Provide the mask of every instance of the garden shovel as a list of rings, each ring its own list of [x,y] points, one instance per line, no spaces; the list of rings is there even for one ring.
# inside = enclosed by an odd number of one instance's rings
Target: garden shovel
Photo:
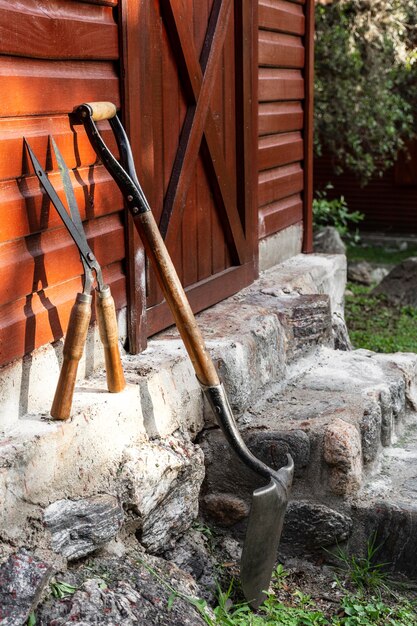
[[[274,565],[294,470],[292,458],[288,455],[288,464],[276,472],[250,453],[239,432],[230,405],[213,363],[207,351],[201,334],[182,286],[136,175],[131,148],[125,132],[116,114],[116,107],[111,103],[83,103],[73,111],[78,121],[82,122],[92,145],[103,164],[112,176],[123,194],[158,280],[195,370],[198,381],[230,446],[243,463],[267,481],[267,485],[254,491],[241,562],[241,581],[245,596],[255,609],[265,598],[264,591],[268,589]],[[106,146],[94,122],[105,119],[109,120],[119,148],[121,165]]]

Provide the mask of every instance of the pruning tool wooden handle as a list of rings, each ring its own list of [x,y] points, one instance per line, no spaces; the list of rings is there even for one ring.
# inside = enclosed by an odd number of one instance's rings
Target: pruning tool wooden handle
[[[117,112],[116,106],[111,102],[100,101],[102,102],[93,102],[85,103],[91,108],[91,116],[94,121],[108,120],[116,116]]]
[[[104,350],[108,391],[116,393],[122,391],[126,386],[120,355],[118,337],[118,330],[116,312],[114,300],[111,294],[110,289],[107,285],[102,291],[96,291],[96,312],[101,340]]]
[[[92,298],[89,294],[79,293],[73,306],[71,312],[66,337],[64,344],[63,353],[64,358],[53,402],[50,413],[53,418],[61,420],[67,420],[70,416],[73,396],[75,385],[78,366],[84,347],[86,340],[88,328],[91,316],[91,306]]]

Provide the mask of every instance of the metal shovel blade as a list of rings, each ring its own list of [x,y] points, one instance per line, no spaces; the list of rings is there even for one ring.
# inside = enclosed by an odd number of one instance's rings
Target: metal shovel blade
[[[268,485],[254,491],[241,560],[241,582],[244,594],[251,606],[257,609],[266,597],[265,593],[268,589],[276,559],[277,551],[281,535],[288,498],[288,492],[292,482],[294,466],[290,456],[288,466],[276,472],[277,478],[272,477]]]

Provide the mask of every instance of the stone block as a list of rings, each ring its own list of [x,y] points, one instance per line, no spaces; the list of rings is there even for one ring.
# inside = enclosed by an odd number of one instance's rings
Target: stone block
[[[36,558],[24,550],[20,551],[10,556],[8,560],[0,567],[0,625],[5,626],[23,626],[39,601],[43,591],[52,573],[52,569],[49,564]]]
[[[53,503],[46,508],[44,514],[44,522],[51,535],[51,545],[53,550],[69,560],[75,560],[83,557],[101,547],[116,536],[123,523],[124,517],[122,508],[117,497],[105,494],[74,501],[68,500],[60,500]]]
[[[139,355],[129,356],[124,357],[124,365],[126,380],[138,389],[145,430],[150,439],[167,437],[179,429],[187,429],[193,438],[204,426],[202,394],[191,363],[186,352],[182,341],[174,339],[167,341],[155,340],[150,341],[148,348]]]
[[[216,429],[205,432],[200,442],[204,452],[206,467],[206,478],[204,484],[202,505],[206,512],[210,514],[211,518],[224,525],[231,525],[233,520],[241,519],[247,512],[247,505],[251,504],[253,491],[257,488],[265,484],[265,479],[256,474],[243,463],[231,449],[220,430]],[[301,430],[296,430],[287,432],[254,430],[248,429],[241,432],[249,449],[261,460],[273,469],[279,469],[287,463],[287,452],[292,455],[298,473],[308,464],[310,448],[309,436]]]
[[[382,415],[381,406],[376,402],[367,402],[365,406],[362,418],[359,425],[360,429],[361,437],[362,455],[364,463],[369,463],[376,458],[381,444],[382,422]]]
[[[332,423],[328,425],[324,433],[323,447],[324,453],[324,460],[328,464],[330,469],[329,484],[331,490],[334,494],[344,496],[354,494],[360,487],[362,480],[362,460],[361,439],[357,427],[337,417]]]
[[[283,542],[289,542],[294,546],[303,546],[310,549],[316,549],[330,546],[345,541],[349,536],[352,530],[352,519],[347,515],[341,513],[320,503],[305,501],[290,501],[288,505],[285,517],[282,539]]]
[[[121,481],[125,506],[135,517],[141,543],[152,553],[158,553],[168,548],[171,542],[189,528],[198,513],[198,498],[204,475],[204,463],[202,450],[180,435],[126,450],[119,477]]]
[[[59,626],[136,626],[140,625],[177,626],[203,626],[207,623],[187,598],[201,597],[200,590],[191,576],[171,563],[145,554],[137,554],[132,558],[97,559],[94,563],[96,569],[107,574],[104,580],[90,570],[80,568],[70,579],[67,573],[62,577],[64,581],[69,580],[76,589],[75,593],[62,600],[51,598],[45,601],[37,612],[38,623]],[[173,599],[172,607],[168,608],[169,598]],[[177,597],[173,597],[173,590],[179,593]],[[207,613],[213,617],[211,612]]]

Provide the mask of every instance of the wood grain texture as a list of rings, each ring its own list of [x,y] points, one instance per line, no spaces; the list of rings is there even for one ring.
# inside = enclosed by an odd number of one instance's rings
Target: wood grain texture
[[[37,60],[7,56],[3,56],[0,66],[0,88],[2,95],[2,104],[1,113],[2,117],[28,116],[63,113],[67,114],[72,112],[75,104],[87,101],[102,100],[103,94],[118,106],[120,105],[119,88],[119,82],[115,67],[112,62],[80,61],[57,61]]]
[[[266,204],[269,204],[275,201],[302,191],[304,179],[304,174],[300,163],[294,163],[294,164],[265,171],[259,174],[259,206],[261,207]]]
[[[109,391],[113,393],[117,393],[123,390],[126,385],[120,355],[118,336],[118,327],[116,314],[115,303],[109,288],[101,292],[96,291],[95,297],[96,314],[99,330],[100,338],[104,349],[107,385]]]
[[[58,171],[57,165],[50,148],[49,135],[53,136],[64,159],[69,169],[94,165],[98,160],[82,126],[70,126],[68,116],[49,116],[46,117],[6,118],[0,119],[0,180],[19,178],[31,172],[29,166],[24,146],[23,137],[26,138],[42,166],[48,172],[53,170]],[[104,139],[112,151],[117,155],[117,147],[113,134],[105,122],[98,125]]]
[[[254,268],[252,262],[238,267],[229,268],[216,275],[212,275],[205,279],[200,281],[187,289],[186,294],[194,313],[196,313],[226,298],[242,289],[253,281],[255,276]],[[148,309],[148,332],[150,336],[161,331],[161,327],[166,328],[175,324],[171,311],[162,303]]]
[[[303,128],[304,118],[303,106],[299,100],[294,102],[281,102],[261,103],[259,106],[259,135],[270,135],[276,133],[300,130]]]
[[[205,346],[201,333],[196,322],[189,303],[155,221],[151,213],[147,212],[135,218],[135,224],[139,232],[147,253],[164,294],[176,324],[194,368],[198,379],[203,384],[209,386],[219,385],[219,380],[217,372]]]
[[[71,310],[70,316],[63,349],[63,361],[51,409],[51,416],[56,419],[65,420],[70,417],[74,390],[79,362],[83,354],[91,315],[91,310],[92,298],[83,294],[77,294],[76,300]]]
[[[6,363],[14,359],[19,358],[39,347],[62,338],[67,327],[70,313],[76,293],[82,291],[81,278],[75,278],[58,285],[39,290],[13,302],[0,307],[0,363]],[[126,306],[126,291],[125,278],[121,263],[115,263],[103,269],[104,281],[110,285],[117,309]]]
[[[282,100],[302,100],[304,97],[304,82],[302,74],[300,70],[281,69],[269,68],[260,68],[259,73],[259,101],[262,102]]]
[[[306,58],[305,75],[306,93],[305,100],[304,141],[305,164],[304,169],[305,174],[304,187],[304,211],[303,218],[304,222],[303,241],[303,252],[310,253],[313,251],[313,163],[314,141],[314,30],[315,0],[307,0],[305,9],[306,13]]]
[[[268,0],[259,0],[259,171],[258,187],[259,199],[259,227],[260,237],[266,237],[291,225],[307,219],[307,214],[303,207],[307,206],[310,195],[311,167],[309,154],[311,129],[309,125],[312,113],[310,98],[312,88],[311,61],[311,49],[314,43],[313,31],[308,20],[311,7],[306,1]],[[309,229],[309,222],[305,221],[304,227]]]
[[[131,145],[134,161],[139,167],[142,148],[141,135],[142,121],[138,113],[141,94],[140,71],[141,64],[140,60],[141,42],[137,32],[141,17],[141,0],[121,0],[119,7],[119,13],[121,56],[120,61],[122,74],[125,78],[121,81],[122,117]],[[127,331],[128,349],[130,353],[135,354],[146,348],[146,270],[144,249],[129,213],[125,208],[126,268],[127,294],[128,305],[127,310]],[[112,147],[108,144],[113,153]]]
[[[0,285],[0,301],[2,305],[22,297],[29,293],[69,280],[76,276],[82,276],[83,270],[78,251],[72,239],[64,227],[45,230],[41,233],[0,244],[0,271],[2,278]],[[84,224],[87,239],[99,263],[104,266],[123,259],[125,255],[124,236],[124,230],[120,214],[115,214],[110,216],[92,220]]]
[[[78,2],[90,4],[97,5],[109,6],[114,7],[118,6],[119,2],[119,0],[77,0]]]
[[[260,138],[258,150],[259,169],[263,170],[303,160],[303,138],[300,132],[293,133],[286,133],[267,136]]]
[[[0,54],[34,58],[65,59],[118,59],[118,38],[117,27],[110,7],[89,5],[67,0],[51,0],[41,3],[36,0],[20,0],[16,2],[0,0]]]
[[[291,33],[299,35],[303,35],[305,30],[305,19],[302,7],[292,2],[284,0],[259,0],[259,27],[270,30],[274,30],[286,33]]]
[[[3,279],[0,288],[0,364],[29,353],[41,345],[61,338],[65,332],[76,292],[82,289],[82,270],[77,249],[65,229],[56,211],[42,191],[29,163],[23,144],[23,136],[28,140],[65,205],[65,198],[56,162],[51,153],[49,135],[54,137],[67,165],[90,245],[103,265],[103,272],[112,284],[117,307],[124,306],[126,302],[126,281],[122,264],[125,256],[124,229],[121,213],[122,199],[114,182],[101,165],[97,165],[97,158],[81,126],[73,126],[68,115],[79,102],[108,99],[120,106],[118,58],[119,54],[119,40],[116,8],[117,0],[84,2],[61,0],[8,2],[0,0],[0,85],[2,93],[0,116],[0,267]],[[117,147],[107,125],[99,124],[105,139],[117,155]]]
[[[304,68],[305,54],[302,38],[291,35],[261,30],[259,32],[259,66],[265,66],[287,68]]]
[[[42,192],[38,180],[34,175],[20,180],[13,180],[0,183],[0,243],[63,225],[58,214],[46,195]],[[122,197],[113,180],[102,166],[93,168],[85,168],[69,173],[82,220],[110,214],[119,211],[123,205]],[[65,205],[65,195],[60,178],[58,173],[53,173],[49,178]]]
[[[301,222],[303,218],[303,203],[300,193],[296,195],[274,202],[261,208],[259,212],[259,234],[260,238],[266,237],[292,225]]]
[[[254,276],[253,263],[257,222],[256,202],[249,207],[252,195],[257,193],[251,179],[256,175],[256,141],[251,144],[245,136],[253,132],[254,124],[251,116],[256,106],[256,71],[247,78],[247,67],[257,61],[248,42],[256,48],[257,31],[253,23],[253,3],[246,0],[242,3],[220,0],[169,0],[159,3],[142,3],[140,73],[145,87],[139,96],[140,113],[148,122],[142,129],[142,144],[149,148],[141,154],[140,170],[144,173],[143,184],[157,219],[166,235],[166,243],[180,278],[192,290],[201,281],[225,272],[231,265],[236,270],[249,257]],[[155,322],[161,330],[171,318],[154,274],[151,270],[148,282],[148,313],[158,311],[148,325],[150,334],[156,331]],[[198,304],[199,309],[217,300],[207,287],[197,292],[203,300]],[[229,291],[233,282],[226,279]],[[161,203],[161,190],[166,192]],[[249,154],[244,158],[243,153],[246,148]],[[250,273],[246,267],[246,278]]]

